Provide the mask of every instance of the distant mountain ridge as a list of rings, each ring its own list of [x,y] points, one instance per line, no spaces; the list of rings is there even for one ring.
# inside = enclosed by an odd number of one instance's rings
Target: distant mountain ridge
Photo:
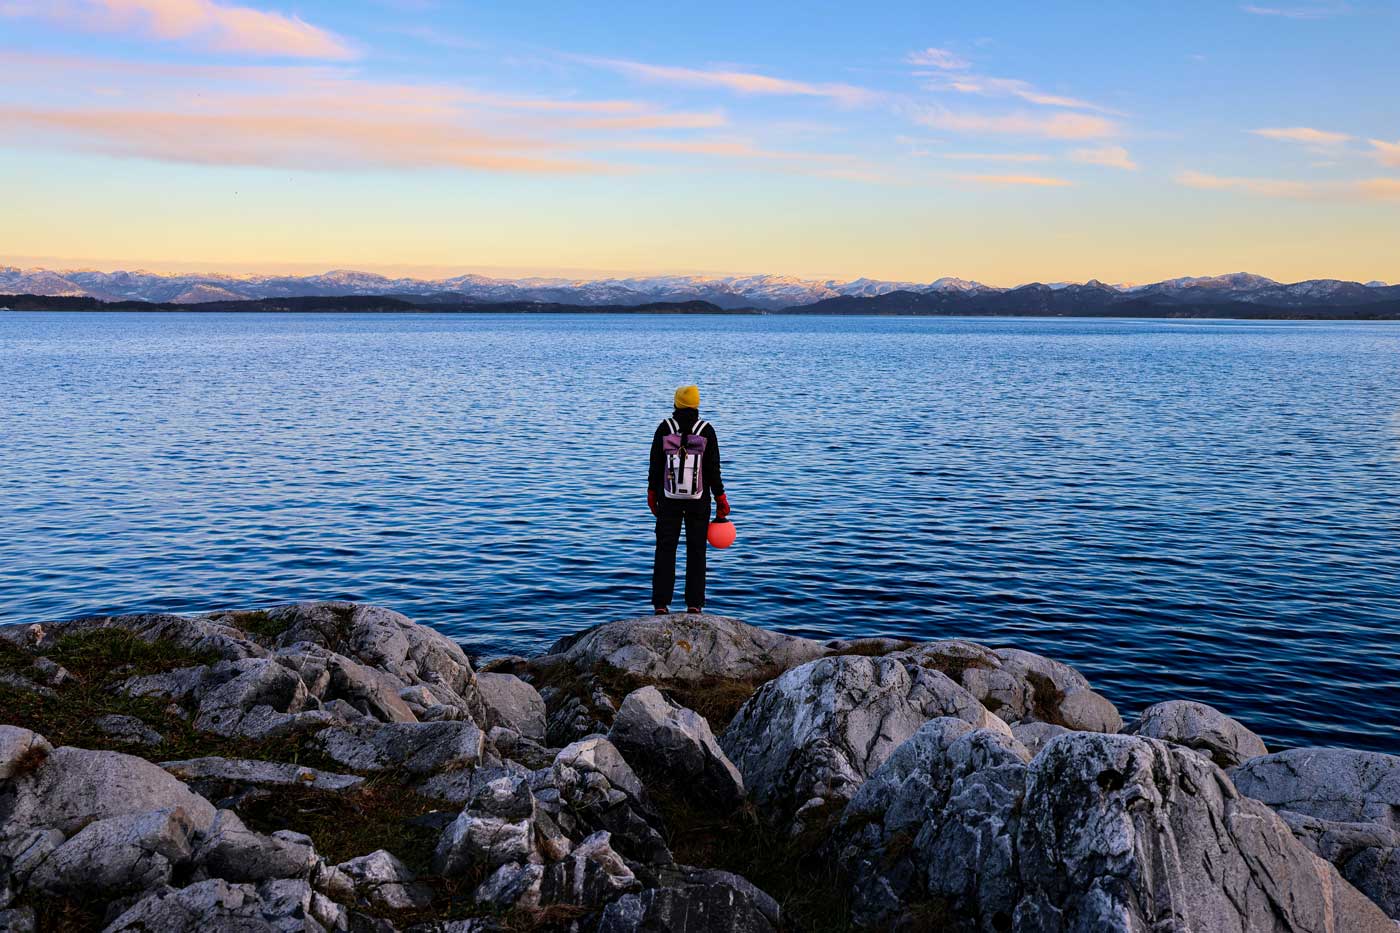
[[[726,310],[745,309],[885,313],[1039,313],[1055,314],[1120,306],[1127,308],[1251,305],[1272,308],[1346,308],[1400,300],[1400,286],[1326,279],[1285,284],[1250,273],[1178,278],[1144,285],[1110,285],[1094,280],[1084,283],[1030,284],[1007,289],[947,276],[924,284],[869,279],[819,280],[774,275],[718,276],[685,275],[595,279],[533,278],[507,279],[470,274],[438,279],[398,278],[347,270],[305,276],[168,274],[134,271],[56,270],[0,266],[0,294],[93,298],[106,302],[142,301],[163,304],[191,304],[288,298],[369,296],[398,299],[417,305],[536,303],[591,307],[618,307],[705,302]]]

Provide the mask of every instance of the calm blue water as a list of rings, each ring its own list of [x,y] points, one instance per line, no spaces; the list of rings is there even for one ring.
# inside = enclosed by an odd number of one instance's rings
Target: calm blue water
[[[1220,706],[1279,744],[1341,744],[1397,752],[1400,733],[1400,326],[1359,324],[745,317],[360,315],[38,314],[0,314],[0,373],[4,387],[0,472],[0,621],[19,622],[134,610],[188,611],[318,598],[381,602],[486,652],[533,651],[583,626],[648,610],[651,529],[644,496],[647,444],[676,384],[700,381],[706,415],[717,423],[740,543],[712,560],[710,608],[785,631],[823,637],[880,633],[1023,646],[1075,664],[1128,713],[1161,699],[1190,696]]]

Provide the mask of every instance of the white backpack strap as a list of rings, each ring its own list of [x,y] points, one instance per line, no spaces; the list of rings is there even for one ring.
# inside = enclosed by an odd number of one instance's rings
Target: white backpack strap
[[[667,418],[664,423],[667,425],[671,433],[679,433],[679,427],[676,421],[672,418]]]
[[[697,420],[696,424],[692,427],[691,432],[696,435],[702,434],[704,429],[709,426],[709,422],[702,420]]]

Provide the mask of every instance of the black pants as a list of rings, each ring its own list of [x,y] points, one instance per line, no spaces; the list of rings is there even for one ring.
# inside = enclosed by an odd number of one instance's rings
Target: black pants
[[[696,501],[660,499],[657,504],[655,559],[653,573],[653,607],[669,607],[674,595],[677,549],[683,523],[685,528],[686,550],[685,600],[687,607],[703,608],[705,599],[707,537],[711,505],[708,497]]]

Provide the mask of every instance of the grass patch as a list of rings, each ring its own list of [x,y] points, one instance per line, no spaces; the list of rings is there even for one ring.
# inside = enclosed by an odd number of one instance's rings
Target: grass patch
[[[218,621],[231,625],[251,635],[260,640],[273,641],[290,627],[293,617],[287,613],[283,619],[275,617],[265,610],[238,610],[221,615]]]
[[[787,926],[811,933],[841,933],[852,929],[846,885],[833,861],[816,855],[808,840],[793,840],[771,825],[751,802],[728,814],[700,804],[678,787],[658,775],[648,774],[642,778],[665,826],[667,842],[678,863],[725,870],[741,875],[779,902]]]
[[[304,747],[301,737],[291,736],[259,741],[241,737],[225,737],[199,732],[163,698],[126,696],[115,689],[130,677],[150,675],[218,661],[217,655],[187,650],[167,641],[148,642],[119,627],[82,631],[61,637],[42,655],[62,665],[72,675],[48,697],[0,683],[0,721],[36,731],[54,745],[119,751],[158,761],[214,756],[288,762],[335,771],[345,770],[318,750]],[[132,716],[162,735],[164,741],[154,746],[136,746],[118,742],[98,728],[95,721],[106,715]],[[0,640],[0,668],[29,677],[35,655]]]
[[[250,800],[238,808],[241,817],[249,828],[268,834],[280,830],[291,830],[311,836],[319,853],[335,864],[385,848],[418,873],[427,872],[440,831],[424,825],[415,825],[411,820],[442,809],[444,805],[412,793],[393,778],[376,778],[353,790],[338,793],[303,787],[279,788],[269,795]]]

